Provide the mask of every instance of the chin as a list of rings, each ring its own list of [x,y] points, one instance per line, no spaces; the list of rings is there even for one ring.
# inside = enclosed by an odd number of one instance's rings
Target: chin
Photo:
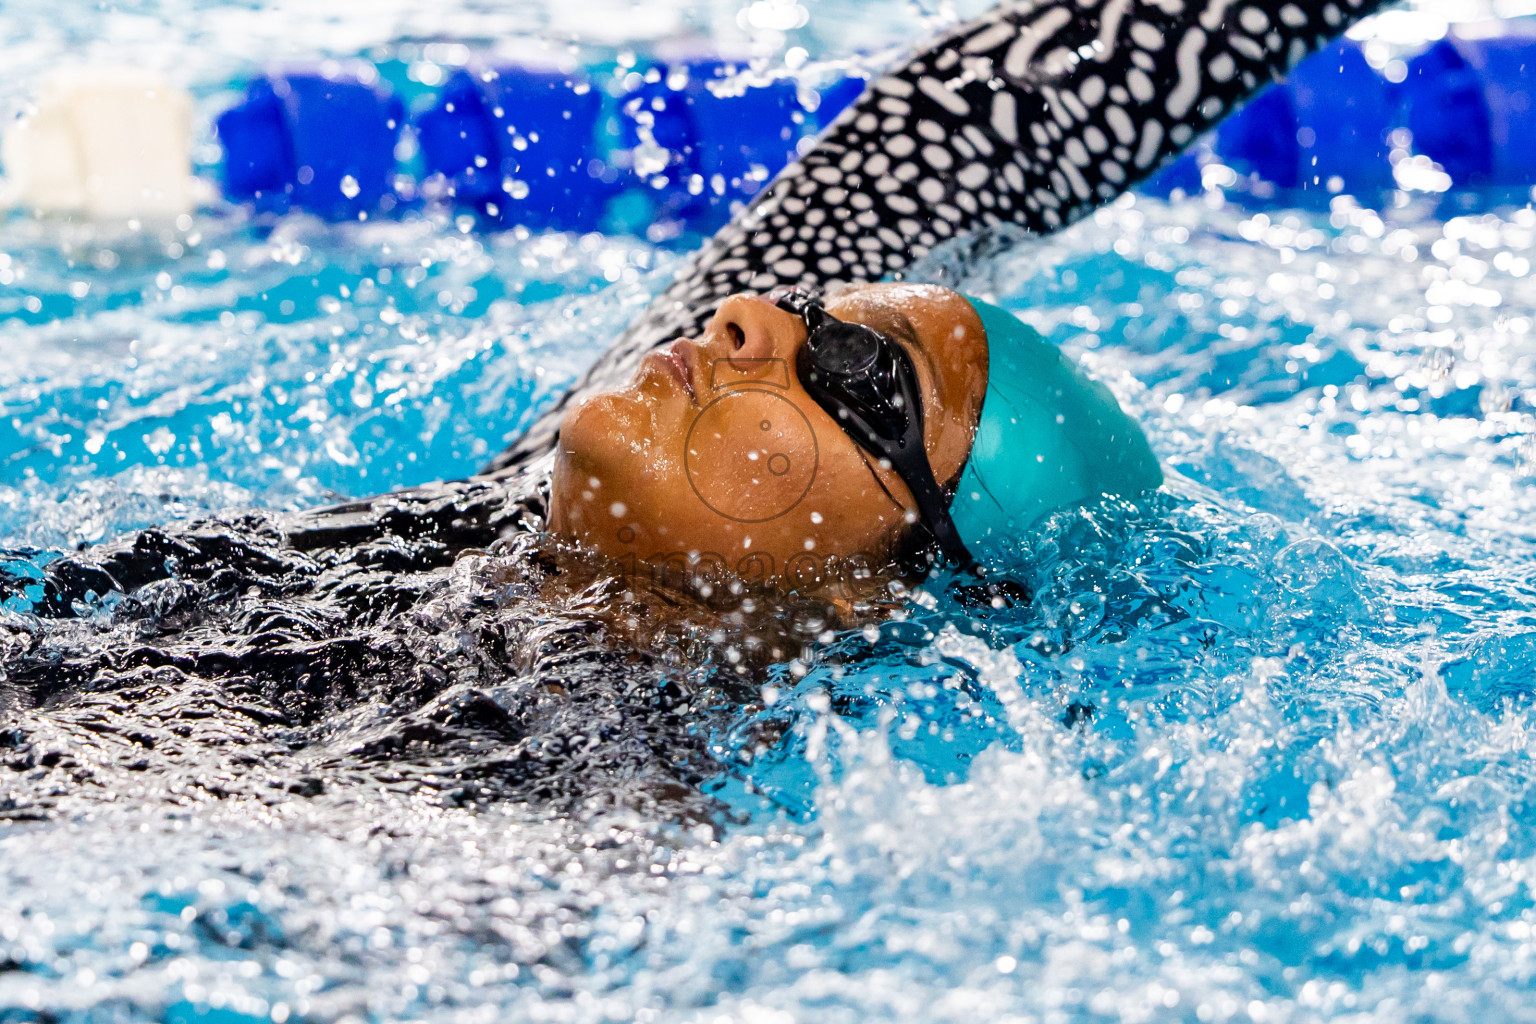
[[[562,421],[552,480],[549,529],[603,553],[621,554],[628,548],[617,539],[618,529],[645,517],[646,498],[658,468],[666,463],[655,455],[655,424],[650,403],[630,389],[593,395],[574,406]]]

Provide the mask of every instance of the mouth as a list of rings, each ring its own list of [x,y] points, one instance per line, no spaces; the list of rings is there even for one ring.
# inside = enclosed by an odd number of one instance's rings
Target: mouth
[[[645,361],[653,364],[667,375],[672,377],[696,405],[697,399],[687,358],[681,348],[681,343],[675,343],[666,349],[654,351],[647,356]]]
[[[667,354],[671,363],[675,366],[681,382],[692,400],[697,404],[698,398],[694,384],[699,356],[699,351],[695,344],[687,340],[678,340],[668,347]]]

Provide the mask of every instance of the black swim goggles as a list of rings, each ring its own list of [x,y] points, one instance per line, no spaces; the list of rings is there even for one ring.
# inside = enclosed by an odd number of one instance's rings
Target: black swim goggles
[[[912,494],[921,518],[945,554],[963,568],[974,568],[975,562],[962,541],[947,508],[948,502],[929,464],[923,440],[923,409],[919,379],[910,355],[892,338],[867,326],[839,320],[827,312],[816,295],[798,288],[768,296],[776,306],[803,319],[808,336],[796,356],[796,372],[803,387],[858,445],[895,470]]]

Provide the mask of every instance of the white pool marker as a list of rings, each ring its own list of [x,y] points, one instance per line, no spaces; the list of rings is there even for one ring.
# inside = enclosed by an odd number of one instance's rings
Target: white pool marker
[[[191,169],[191,97],[155,72],[134,68],[104,67],[57,69],[42,80],[34,110],[8,128],[0,142],[0,156],[6,176],[0,198],[7,206],[28,208],[40,213],[73,214],[99,219],[170,217],[192,211],[202,190]]]

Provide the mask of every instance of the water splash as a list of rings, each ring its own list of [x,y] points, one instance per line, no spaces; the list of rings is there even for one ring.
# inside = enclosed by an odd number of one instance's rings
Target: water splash
[[[601,752],[651,741],[591,712],[552,727],[548,686],[578,689],[569,651],[584,650],[603,590],[541,599],[505,551],[434,569],[399,645],[448,697],[404,712],[371,695],[343,705],[312,732],[246,723],[234,733],[207,695],[156,727],[185,729],[184,746],[148,753],[111,716],[43,709],[47,742],[0,735],[0,1020],[916,1020],[1515,1020],[1529,1018],[1536,902],[1530,889],[1535,569],[1532,211],[1407,203],[1397,209],[1255,210],[1213,194],[1179,205],[1128,199],[1059,237],[928,261],[919,273],[997,297],[1114,386],[1175,475],[1161,496],[1061,512],[1034,533],[1014,576],[1037,596],[1017,607],[974,607],[937,579],[894,616],[818,643],[819,657],[773,668],[755,705],[706,658],[695,668],[719,814],[706,819],[609,799],[629,779],[593,784],[591,806],[444,799],[455,773],[489,785],[511,771],[404,741],[465,719],[533,708],[552,743]],[[471,237],[449,222],[335,227],[288,219],[269,235],[224,214],[125,239],[81,236],[16,218],[0,226],[0,345],[0,527],[11,573],[37,575],[60,554],[156,522],[234,508],[287,509],[468,472],[576,375],[652,291],[668,257],[623,238]],[[55,629],[16,608],[0,609],[0,657],[43,638],[61,651],[170,647],[201,592],[173,580],[140,598],[156,615],[118,622],[108,605]],[[120,39],[132,26],[117,14],[108,33],[69,20],[18,56],[41,66],[77,37]],[[488,618],[532,671],[487,679]],[[199,67],[240,58],[226,19]],[[28,712],[0,683],[0,721]],[[353,53],[396,29],[342,36]],[[363,766],[351,751],[371,742],[390,752]],[[217,753],[164,768],[181,749]],[[58,807],[26,820],[44,790]],[[816,24],[854,25],[852,7]]]

